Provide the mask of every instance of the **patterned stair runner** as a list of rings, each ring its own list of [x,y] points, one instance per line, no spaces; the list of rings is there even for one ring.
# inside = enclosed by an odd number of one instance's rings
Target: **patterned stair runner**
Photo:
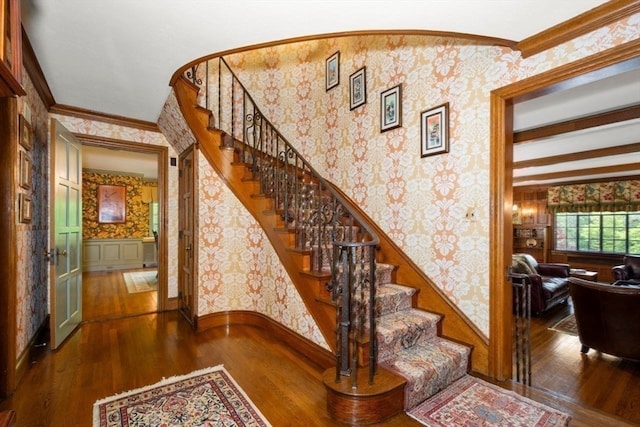
[[[412,295],[416,292],[413,288],[391,283],[393,266],[378,263],[376,267],[377,296],[376,300],[378,359],[381,365],[403,376],[408,381],[405,390],[405,410],[409,410],[444,388],[467,373],[470,348],[445,339],[438,336],[438,325],[441,320],[441,316],[421,310],[412,308]]]

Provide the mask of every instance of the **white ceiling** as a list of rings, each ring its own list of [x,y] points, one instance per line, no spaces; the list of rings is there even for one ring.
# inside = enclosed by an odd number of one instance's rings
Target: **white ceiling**
[[[211,54],[262,43],[298,37],[358,30],[412,29],[457,32],[520,41],[604,3],[604,0],[309,0],[182,0],[22,0],[23,25],[57,103],[108,114],[155,122],[169,93],[169,80],[176,70],[193,60]],[[520,130],[617,108],[622,105],[640,104],[640,78],[635,71],[616,78],[531,100],[515,106],[515,129]],[[615,144],[640,142],[640,125],[636,122],[623,124],[608,131],[594,130],[517,145],[514,151],[516,161],[585,150]],[[572,169],[588,170],[604,163],[639,161],[637,154],[621,156],[514,171],[514,177]],[[84,163],[89,168],[120,170],[128,167],[119,156],[115,166],[108,166],[107,160],[117,152],[103,152]],[[134,159],[130,170],[141,171],[143,159]],[[156,168],[156,156],[149,156],[149,170]],[[542,183],[538,181],[526,181],[518,185]]]
[[[150,154],[120,150],[84,145],[82,148],[82,162],[83,169],[90,169],[98,171],[120,172],[124,175],[140,175],[146,180],[156,180],[158,176],[158,170],[157,165],[158,160],[156,154]]]
[[[187,63],[203,56],[232,49],[290,38],[348,31],[398,29],[436,30],[473,34],[519,41],[602,4],[603,0],[344,0],[182,0],[22,0],[23,25],[57,103],[99,112],[155,122],[169,93],[168,84],[173,73]]]

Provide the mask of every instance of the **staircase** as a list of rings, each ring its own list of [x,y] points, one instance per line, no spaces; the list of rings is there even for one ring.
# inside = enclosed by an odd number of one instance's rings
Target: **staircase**
[[[384,236],[378,241],[379,231],[347,197],[314,175],[291,149],[278,147],[274,151],[285,155],[270,155],[264,146],[281,144],[279,138],[264,138],[264,130],[256,127],[262,116],[254,110],[251,114],[252,124],[243,123],[248,114],[230,115],[231,130],[224,132],[212,124],[213,112],[198,101],[197,68],[190,69],[192,83],[183,77],[174,82],[175,93],[186,121],[199,142],[201,151],[263,228],[309,310],[336,356],[336,367],[326,371],[323,377],[327,390],[327,408],[333,419],[352,424],[367,424],[379,422],[403,410],[409,410],[444,388],[470,370],[472,346],[481,341],[457,310],[444,306],[439,293],[424,288],[424,283],[401,285],[396,283],[402,270],[404,278],[421,277],[414,265],[404,257],[396,254],[400,251]],[[422,290],[433,296],[433,307],[444,308],[451,325],[464,324],[457,333],[471,345],[463,345],[443,337],[443,316],[415,307]],[[372,302],[375,306],[373,316],[369,318]],[[218,106],[218,121],[224,115]],[[404,260],[402,264],[387,261]],[[235,107],[226,107],[233,112]]]

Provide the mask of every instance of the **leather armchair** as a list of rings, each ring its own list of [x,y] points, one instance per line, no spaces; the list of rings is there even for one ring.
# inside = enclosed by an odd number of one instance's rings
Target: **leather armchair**
[[[523,274],[527,275],[531,283],[531,310],[534,315],[540,315],[545,311],[567,300],[569,296],[568,280],[570,273],[570,268],[569,264],[559,263],[538,263],[532,255],[522,253],[512,255],[512,265],[514,273]]]
[[[627,284],[640,284],[640,255],[625,255],[623,259],[623,264],[615,266],[612,269],[614,284],[623,284],[615,282],[624,282]]]
[[[569,284],[582,352],[587,353],[590,348],[615,356],[632,360],[640,361],[640,311],[640,285],[618,286],[606,283],[591,282],[577,278],[569,278]]]

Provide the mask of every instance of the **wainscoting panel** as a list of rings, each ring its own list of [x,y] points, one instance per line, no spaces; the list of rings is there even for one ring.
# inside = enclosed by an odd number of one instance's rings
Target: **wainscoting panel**
[[[133,239],[85,239],[83,242],[83,271],[100,271],[141,268],[143,267],[143,248],[142,239],[137,238]]]

